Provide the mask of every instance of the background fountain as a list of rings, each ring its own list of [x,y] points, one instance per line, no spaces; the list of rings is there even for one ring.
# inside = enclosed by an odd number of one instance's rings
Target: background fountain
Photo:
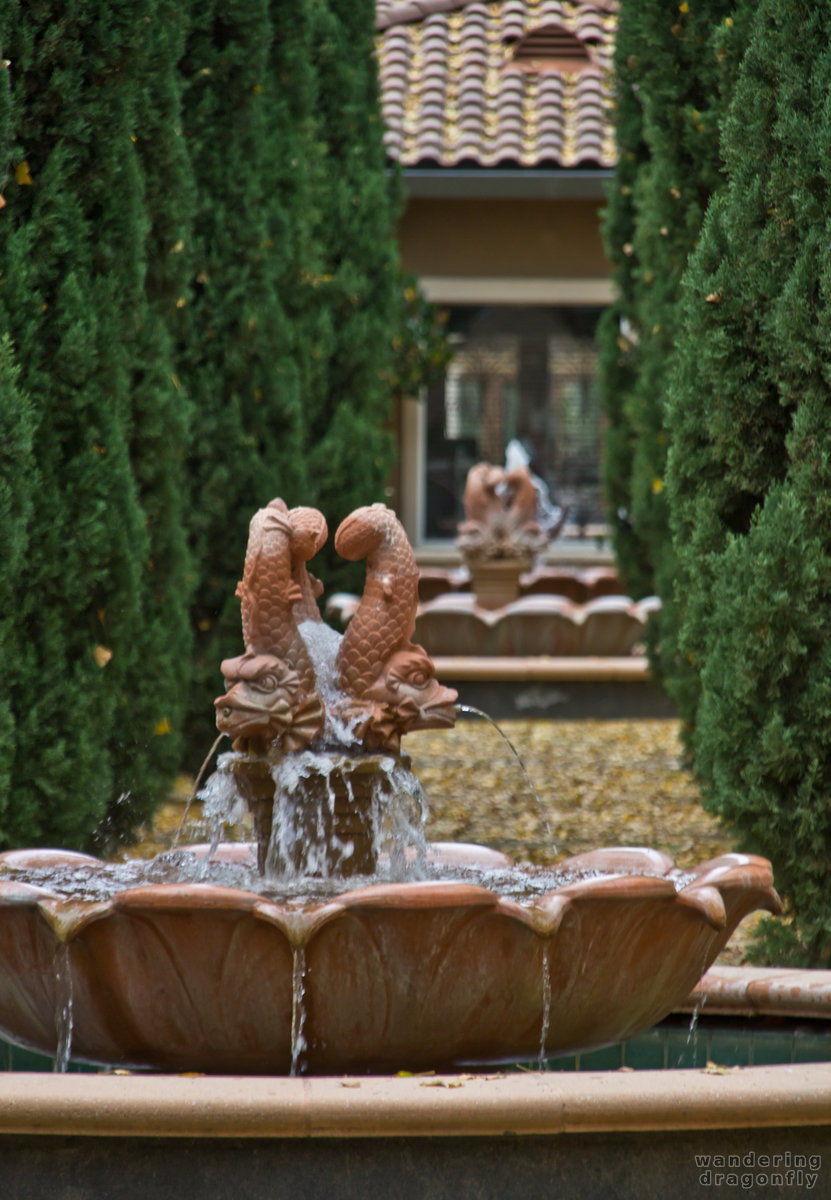
[[[505,468],[482,461],[469,470],[463,495],[464,519],[458,524],[456,544],[464,565],[457,569],[423,567],[419,577],[419,602],[414,635],[432,657],[482,659],[481,674],[488,678],[488,660],[528,658],[609,658],[633,656],[645,640],[648,618],[661,607],[657,596],[635,601],[628,596],[614,568],[602,567],[579,570],[544,564],[544,552],[563,529],[569,511],[552,503],[543,482],[531,473],[526,453],[516,441],[508,446]],[[358,596],[338,592],[328,600],[327,615],[346,626],[361,603]]]
[[[548,868],[515,869],[507,857],[482,847],[425,844],[421,792],[399,748],[406,732],[452,725],[456,695],[437,681],[430,657],[412,642],[419,578],[412,551],[397,518],[381,504],[357,510],[339,526],[334,545],[346,558],[367,560],[367,580],[361,603],[342,640],[319,619],[316,602],[320,587],[305,565],[327,537],[321,514],[275,500],[253,517],[240,594],[245,652],[222,663],[226,691],[216,702],[218,727],[234,740],[205,791],[215,813],[248,803],[254,816],[258,850],[241,843],[183,849],[149,864],[109,864],[65,851],[16,851],[0,856],[0,1028],[13,1040],[60,1058],[175,1071],[279,1073],[420,1069],[578,1050],[622,1039],[653,1024],[682,1002],[743,917],[755,908],[779,909],[766,860],[730,854],[683,873],[664,854],[644,849],[602,849]]]
[[[627,656],[644,640],[647,620],[660,603],[654,597],[637,603],[625,595],[616,574],[608,569],[581,574],[540,565],[541,554],[562,529],[568,510],[553,508],[541,482],[532,475],[527,462],[518,461],[508,469],[481,462],[469,470],[463,498],[465,517],[458,527],[457,545],[463,560],[463,571],[455,578],[447,572],[448,585],[441,593],[438,572],[423,581],[423,601],[418,611],[417,636],[432,655],[441,656],[464,655],[490,657],[545,656]]]

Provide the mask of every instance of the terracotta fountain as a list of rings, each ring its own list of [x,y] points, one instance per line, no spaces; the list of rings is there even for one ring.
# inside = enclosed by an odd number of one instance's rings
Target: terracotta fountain
[[[431,655],[442,658],[520,659],[629,657],[645,639],[648,618],[661,605],[656,596],[633,602],[612,569],[576,572],[542,563],[541,554],[562,529],[568,511],[551,506],[541,482],[535,479],[526,463],[515,464],[510,470],[483,462],[469,469],[463,496],[464,518],[458,526],[456,544],[464,565],[455,571],[428,568],[420,581],[421,601],[417,616],[416,635]],[[340,603],[341,620],[349,616],[350,603],[345,596]],[[482,661],[482,675],[488,678],[488,662]]]
[[[233,740],[205,791],[212,804],[246,802],[254,814],[257,848],[242,843],[184,848],[137,872],[62,851],[15,851],[0,856],[0,1029],[10,1040],[65,1059],[169,1071],[271,1074],[414,1070],[574,1051],[622,1039],[655,1023],[685,999],[743,917],[756,908],[779,909],[766,860],[731,854],[682,874],[664,854],[644,849],[607,849],[567,860],[553,869],[515,868],[505,856],[481,847],[426,844],[422,796],[399,745],[408,731],[453,725],[456,694],[438,683],[430,657],[412,642],[419,582],[414,556],[396,516],[380,504],[357,510],[339,526],[334,545],[347,559],[367,559],[364,597],[342,640],[320,620],[315,600],[321,589],[305,565],[328,536],[322,515],[275,500],[253,517],[240,595],[245,652],[222,663],[226,691],[216,702],[218,727]]]

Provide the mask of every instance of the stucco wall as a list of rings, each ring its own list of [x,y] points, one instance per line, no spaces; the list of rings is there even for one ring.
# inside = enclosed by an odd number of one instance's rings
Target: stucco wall
[[[417,274],[432,276],[495,276],[541,278],[559,277],[601,279],[608,277],[610,268],[602,247],[599,216],[602,200],[509,199],[456,199],[412,198],[408,204],[399,227],[399,239],[404,268]]]

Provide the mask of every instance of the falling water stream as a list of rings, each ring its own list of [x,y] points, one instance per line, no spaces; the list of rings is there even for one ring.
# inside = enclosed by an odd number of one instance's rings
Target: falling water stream
[[[178,844],[190,810],[197,795],[204,775],[208,765],[219,745],[227,735],[221,732],[216,738],[202,764],[197,775],[185,806],[172,844],[174,848]]]
[[[541,1070],[547,1069],[547,1057],[546,1044],[550,1026],[552,995],[551,982],[549,968],[549,942],[543,942],[542,964],[542,990],[543,1002],[540,1046],[538,1058],[538,1063]]]
[[[69,945],[61,941],[56,947],[55,956],[56,1010],[55,1015],[57,1039],[57,1045],[54,1063],[54,1072],[66,1073],[70,1061],[73,1027],[73,996],[72,975],[69,957]]]
[[[303,1056],[307,1046],[304,1030],[306,1017],[305,1002],[305,985],[306,963],[305,948],[301,946],[293,946],[292,983],[291,1051],[290,1075],[295,1076],[304,1073]]]
[[[488,722],[498,733],[512,753],[522,773],[528,789],[533,797],[538,811],[544,820],[547,836],[551,836],[550,824],[545,814],[542,802],[522,758],[514,744],[496,721],[487,713],[473,706],[458,703],[453,706],[457,712],[465,713],[477,716]],[[556,847],[552,844],[550,848],[552,852],[556,853]]]

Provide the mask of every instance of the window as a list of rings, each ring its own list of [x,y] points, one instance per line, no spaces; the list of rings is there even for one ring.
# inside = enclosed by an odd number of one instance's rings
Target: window
[[[601,309],[596,307],[458,306],[451,309],[448,329],[455,353],[442,382],[429,390],[427,401],[425,532],[427,539],[452,539],[463,513],[461,501],[468,469],[480,460],[503,464],[508,443],[518,438],[530,456],[530,467],[546,484],[553,502],[569,506],[568,524],[579,537],[605,521],[600,482],[602,422],[596,382],[597,358],[595,332]]]

